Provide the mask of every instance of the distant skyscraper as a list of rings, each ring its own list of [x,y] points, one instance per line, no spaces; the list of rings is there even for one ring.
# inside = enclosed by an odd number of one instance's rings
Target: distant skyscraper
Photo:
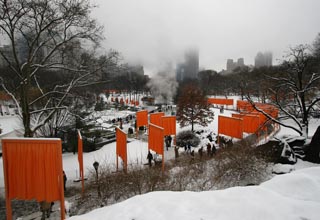
[[[239,58],[237,61],[237,66],[239,67],[243,67],[244,65],[244,58]]]
[[[261,53],[263,52],[258,52],[255,58],[255,67],[257,68],[265,66],[267,67],[272,66],[272,54],[271,52],[267,52]]]
[[[232,72],[234,68],[234,64],[233,59],[228,59],[227,62],[226,68],[227,72]]]
[[[199,53],[197,49],[191,49],[187,51],[186,50],[184,57],[184,62],[177,65],[176,73],[176,77],[177,81],[182,81],[185,79],[196,79],[199,71]]]
[[[236,68],[240,67],[240,68],[245,66],[244,62],[244,58],[239,58],[236,63],[235,61],[234,63],[233,59],[228,59],[227,62],[226,69],[226,73],[232,73]]]

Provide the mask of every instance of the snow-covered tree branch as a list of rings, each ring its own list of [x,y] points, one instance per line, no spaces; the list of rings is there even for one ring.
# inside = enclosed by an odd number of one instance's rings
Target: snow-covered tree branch
[[[26,137],[32,137],[37,130],[44,126],[60,111],[68,112],[66,108],[72,101],[72,92],[80,88],[100,82],[102,72],[111,67],[117,66],[117,53],[113,52],[99,58],[99,59],[92,54],[89,60],[81,56],[85,53],[82,44],[97,46],[102,38],[103,28],[90,15],[91,10],[94,6],[90,4],[90,0],[40,0],[36,1],[30,0],[0,0],[0,31],[9,41],[9,51],[0,50],[0,55],[6,63],[8,67],[1,83],[2,89],[8,93],[16,103],[22,117]]]

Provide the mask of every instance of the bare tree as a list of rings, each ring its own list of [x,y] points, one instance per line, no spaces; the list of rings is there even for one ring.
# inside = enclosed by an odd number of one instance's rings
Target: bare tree
[[[178,98],[177,120],[180,124],[183,127],[191,124],[192,128],[192,132],[194,129],[194,124],[199,124],[205,126],[213,120],[214,114],[209,108],[209,105],[206,97],[199,87],[193,84],[188,84],[183,87],[181,94]]]
[[[66,109],[66,105],[65,100],[70,96],[69,94],[76,88],[90,85],[99,79],[99,75],[104,66],[111,62],[113,63],[114,55],[106,56],[101,60],[97,60],[89,65],[84,59],[81,59],[81,44],[85,43],[93,46],[97,45],[102,38],[102,26],[98,25],[96,21],[90,17],[90,12],[93,7],[88,0],[0,0],[0,28],[3,35],[9,39],[10,47],[10,51],[4,51],[0,49],[0,56],[4,59],[11,70],[11,77],[16,82],[14,87],[9,87],[6,80],[2,77],[0,83],[2,87],[13,99],[18,107],[19,113],[23,121],[26,137],[32,137],[38,129],[45,125],[53,116],[58,110]],[[41,71],[49,69],[53,73],[62,75],[63,80],[56,83],[53,87],[49,88],[41,84],[39,80]],[[31,91],[37,91],[37,96],[31,96]],[[34,120],[32,123],[32,116]]]
[[[311,62],[313,59],[309,52],[309,47],[306,45],[298,45],[298,46],[291,48],[285,60],[282,65],[282,69],[279,73],[267,76],[272,82],[273,86],[270,88],[271,94],[270,98],[272,102],[280,111],[282,117],[276,119],[267,114],[262,110],[255,106],[256,109],[266,115],[271,120],[279,124],[292,129],[302,136],[308,136],[308,123],[310,115],[315,110],[314,108],[320,101],[319,87],[320,74],[313,71],[312,65],[315,64]],[[296,125],[290,125],[280,120],[285,118],[293,120]],[[254,104],[250,96],[248,98],[254,106]]]

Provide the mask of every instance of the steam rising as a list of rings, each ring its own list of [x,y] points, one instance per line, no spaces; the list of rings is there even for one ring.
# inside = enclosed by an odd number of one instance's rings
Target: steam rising
[[[168,67],[164,71],[160,71],[156,76],[153,76],[147,85],[150,89],[151,94],[155,97],[155,103],[158,104],[172,104],[173,100],[173,97],[176,95],[178,84],[174,76],[174,73],[172,68]]]

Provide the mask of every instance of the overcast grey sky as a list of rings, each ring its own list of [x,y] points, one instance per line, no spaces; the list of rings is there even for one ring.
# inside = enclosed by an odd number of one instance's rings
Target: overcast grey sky
[[[93,15],[105,26],[105,33],[106,39],[103,45],[106,49],[111,48],[120,51],[127,62],[138,62],[144,65],[146,74],[154,75],[158,69],[170,62],[175,65],[185,50],[191,47],[199,47],[200,67],[219,71],[225,68],[228,57],[235,60],[243,56],[245,64],[254,64],[254,58],[258,51],[272,51],[274,59],[272,63],[277,63],[277,59],[281,59],[290,46],[301,44],[312,43],[320,29],[320,0],[92,0],[100,6],[93,11]]]

